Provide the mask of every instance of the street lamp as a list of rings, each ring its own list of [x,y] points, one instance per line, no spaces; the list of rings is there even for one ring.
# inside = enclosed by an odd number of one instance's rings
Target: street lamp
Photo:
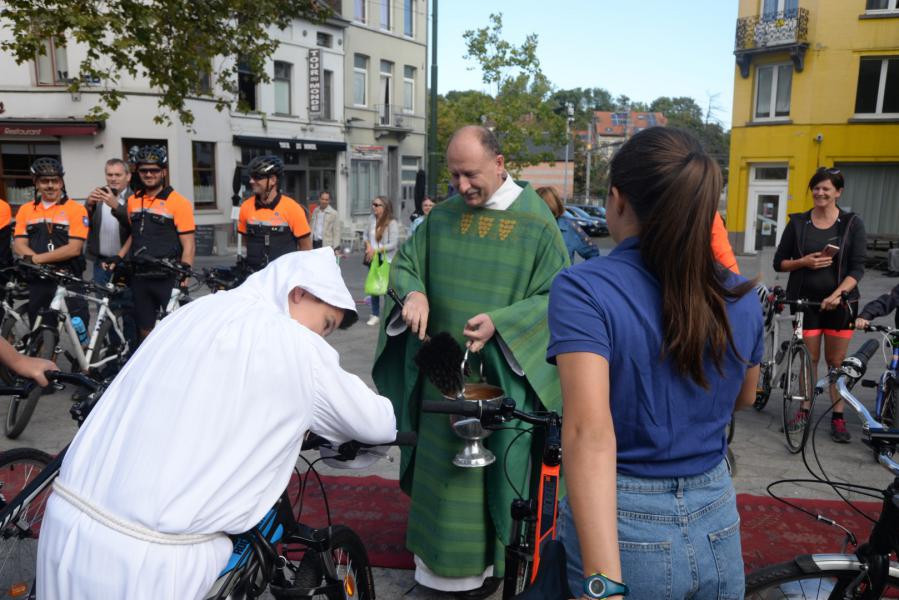
[[[565,158],[564,170],[563,191],[563,199],[566,204],[568,200],[568,166],[569,158],[570,136],[570,126],[574,119],[574,105],[570,102],[566,102],[566,110],[567,114],[566,119],[566,135]]]

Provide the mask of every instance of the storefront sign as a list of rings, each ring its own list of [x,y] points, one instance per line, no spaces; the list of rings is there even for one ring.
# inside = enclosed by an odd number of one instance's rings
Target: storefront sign
[[[354,145],[352,148],[352,156],[355,158],[381,158],[385,151],[385,146],[369,145]]]
[[[0,135],[6,136],[29,137],[70,136],[79,136],[94,135],[98,132],[99,126],[91,123],[65,124],[52,124],[46,125],[31,123],[11,123],[0,125]]]
[[[319,49],[310,49],[308,52],[308,65],[309,107],[310,117],[316,117],[321,115],[322,108],[321,87],[321,58]]]

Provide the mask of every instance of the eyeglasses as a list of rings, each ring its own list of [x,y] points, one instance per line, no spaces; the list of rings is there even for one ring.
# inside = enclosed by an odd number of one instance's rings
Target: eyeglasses
[[[371,205],[373,208],[382,207],[384,206],[384,204],[378,203],[372,203],[372,205]]]
[[[158,174],[162,172],[162,169],[156,168],[142,168],[137,171],[141,174]]]

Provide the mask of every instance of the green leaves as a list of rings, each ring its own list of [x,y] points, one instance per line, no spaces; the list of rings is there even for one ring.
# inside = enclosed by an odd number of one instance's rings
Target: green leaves
[[[269,81],[263,67],[279,44],[271,38],[270,27],[285,28],[295,17],[320,22],[330,16],[330,9],[317,0],[117,0],[5,0],[0,6],[0,18],[12,25],[13,37],[0,43],[0,50],[10,53],[19,64],[30,61],[44,51],[44,40],[51,38],[86,47],[86,55],[80,65],[69,63],[71,92],[88,86],[100,88],[100,103],[91,111],[90,118],[105,118],[120,105],[125,96],[119,89],[123,75],[146,78],[151,88],[159,94],[159,112],[154,118],[157,122],[170,124],[174,115],[182,124],[190,125],[194,118],[186,103],[189,98],[200,94],[199,81],[209,77],[213,83],[210,93],[220,110],[234,102],[237,75],[236,58],[239,54],[258,81]]]

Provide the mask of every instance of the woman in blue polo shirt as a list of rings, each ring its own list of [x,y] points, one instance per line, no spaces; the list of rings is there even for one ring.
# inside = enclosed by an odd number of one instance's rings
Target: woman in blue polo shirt
[[[761,312],[751,283],[716,264],[711,249],[712,223],[722,184],[720,169],[689,133],[667,128],[649,128],[633,136],[612,159],[607,215],[610,232],[618,245],[607,257],[595,258],[561,272],[552,286],[549,306],[550,342],[547,359],[558,364],[564,402],[563,444],[568,495],[561,503],[559,533],[569,555],[569,579],[573,592],[587,598],[605,597],[584,584],[622,582],[629,587],[630,598],[742,598],[744,583],[738,516],[733,486],[724,463],[726,449],[725,428],[734,409],[751,405],[754,397],[763,345]]]

